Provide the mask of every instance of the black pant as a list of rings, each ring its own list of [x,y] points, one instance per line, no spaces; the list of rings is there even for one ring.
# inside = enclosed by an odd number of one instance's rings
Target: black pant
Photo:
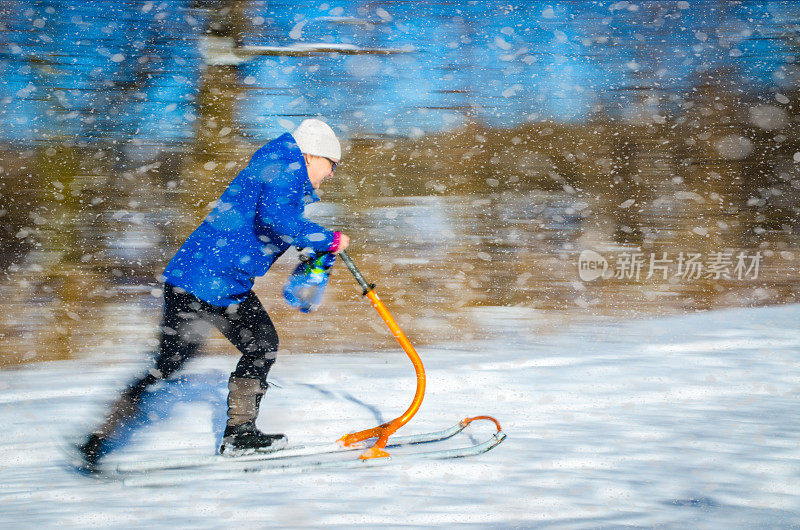
[[[272,321],[255,294],[251,290],[240,304],[223,307],[213,306],[182,289],[164,284],[164,312],[161,329],[161,339],[155,369],[131,386],[126,394],[135,401],[146,388],[160,379],[167,378],[181,367],[196,354],[205,337],[205,330],[209,323],[217,327],[227,339],[238,348],[242,355],[233,374],[239,376],[258,378],[265,389],[268,372],[275,360],[278,347],[278,336]]]

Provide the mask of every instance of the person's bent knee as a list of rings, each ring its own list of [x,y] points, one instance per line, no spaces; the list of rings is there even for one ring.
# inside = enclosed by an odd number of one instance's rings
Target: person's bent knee
[[[247,355],[243,355],[237,365],[234,375],[245,377],[254,377],[260,379],[265,386],[267,377],[271,367],[275,361],[275,357],[274,353],[266,352],[266,354],[255,356]]]

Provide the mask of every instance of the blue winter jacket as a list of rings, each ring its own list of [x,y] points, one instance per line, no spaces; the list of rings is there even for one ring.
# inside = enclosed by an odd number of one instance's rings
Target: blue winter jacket
[[[293,137],[286,133],[257,150],[248,164],[228,186],[213,210],[187,239],[168,264],[164,272],[164,279],[167,284],[184,289],[212,305],[225,307],[242,301],[252,288],[255,277],[264,275],[277,258],[292,245],[327,252],[338,240],[338,234],[306,219],[304,213],[305,204],[319,200],[312,187],[303,156]]]

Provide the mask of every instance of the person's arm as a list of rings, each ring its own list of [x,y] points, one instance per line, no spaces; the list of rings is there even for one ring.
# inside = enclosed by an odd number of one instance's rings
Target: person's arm
[[[289,179],[275,179],[264,184],[257,208],[258,220],[283,237],[286,242],[301,248],[310,248],[315,251],[322,252],[328,251],[335,252],[341,251],[345,236],[339,232],[329,230],[305,218],[303,214],[304,206],[303,202],[302,191],[294,190],[289,184]]]

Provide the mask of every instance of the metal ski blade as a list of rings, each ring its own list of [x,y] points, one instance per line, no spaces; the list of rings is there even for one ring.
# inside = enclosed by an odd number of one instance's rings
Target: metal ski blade
[[[244,474],[259,473],[267,474],[289,472],[301,473],[325,470],[354,469],[395,465],[418,461],[450,459],[472,456],[484,453],[499,445],[507,436],[501,430],[482,443],[467,447],[416,453],[364,460],[357,459],[340,461],[309,461],[305,459],[290,461],[240,462],[232,459],[226,466],[221,464],[198,474],[167,470],[162,473],[127,477],[123,481],[124,486],[146,487],[169,486],[203,480],[226,479],[240,477]],[[233,465],[236,469],[222,469]]]
[[[268,453],[259,453],[235,457],[227,457],[219,455],[184,457],[138,462],[121,463],[117,467],[117,473],[140,473],[161,470],[208,466],[226,462],[247,462],[302,457],[360,450],[366,448],[368,444],[362,443],[345,446],[337,442],[323,444],[299,445]],[[467,427],[460,422],[444,430],[405,436],[395,436],[391,438],[387,447],[394,447],[427,443],[444,440],[453,437]]]
[[[345,447],[337,442],[324,444],[318,444],[306,446],[299,445],[268,453],[261,453],[232,457],[227,457],[220,455],[190,456],[139,462],[122,463],[117,466],[117,471],[121,473],[129,473],[146,472],[167,469],[176,469],[207,466],[227,461],[234,461],[243,462],[265,460],[276,458],[287,458],[331,453],[354,450],[365,447],[362,443],[361,447]]]

